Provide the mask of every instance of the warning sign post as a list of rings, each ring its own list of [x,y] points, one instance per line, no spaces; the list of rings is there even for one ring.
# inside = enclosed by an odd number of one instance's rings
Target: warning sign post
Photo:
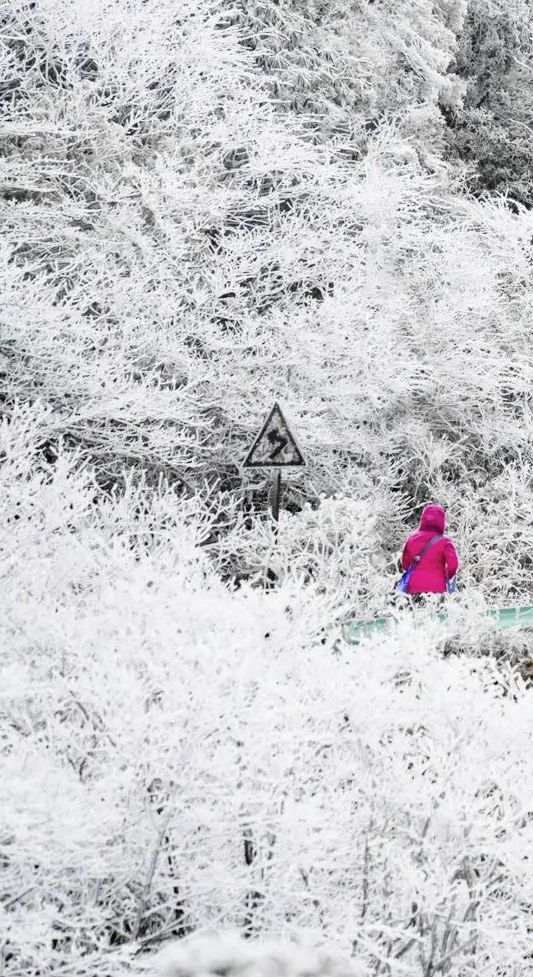
[[[271,468],[277,470],[271,493],[271,509],[277,532],[282,488],[282,468],[305,467],[305,461],[277,402],[272,409],[255,440],[244,462],[244,468]]]
[[[255,468],[269,468],[298,467],[305,466],[305,462],[278,404],[276,402],[254,442],[244,462],[244,467]]]

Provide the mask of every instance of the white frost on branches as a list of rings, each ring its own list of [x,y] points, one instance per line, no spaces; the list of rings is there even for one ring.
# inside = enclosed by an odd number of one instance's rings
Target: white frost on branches
[[[528,974],[531,875],[525,855],[532,845],[531,692],[509,665],[465,654],[444,658],[439,626],[422,619],[417,629],[408,617],[385,637],[355,646],[338,644],[336,594],[289,575],[270,594],[246,584],[236,591],[221,583],[201,542],[210,534],[218,516],[162,487],[157,494],[131,482],[119,498],[99,498],[93,472],[63,450],[53,464],[43,465],[36,441],[49,416],[22,408],[0,429],[3,460],[0,502],[4,559],[0,617],[3,803],[0,816],[3,953],[14,974],[90,977],[104,969],[116,976],[129,974],[138,954],[192,930],[236,928],[254,938],[267,934],[298,940],[303,932],[355,956],[375,974],[385,963],[392,974],[425,977],[429,969],[456,977],[479,972],[495,977],[512,965],[518,977]]]
[[[453,66],[467,11],[464,1],[211,0],[0,0],[0,547],[0,731],[2,799],[0,810],[0,972],[18,977],[126,977],[161,944],[197,931],[238,929],[250,942],[231,944],[232,966],[267,966],[254,940],[299,941],[304,933],[367,967],[371,977],[528,977],[531,969],[531,692],[510,665],[485,656],[475,616],[485,603],[529,601],[533,546],[531,356],[533,229],[531,210],[503,199],[472,199],[464,193],[467,170],[449,160],[445,117],[460,107],[465,88]],[[340,641],[338,623],[348,611],[363,619],[384,611],[394,576],[394,555],[423,503],[433,498],[446,505],[461,556],[468,636],[461,634],[460,655],[444,655],[444,636],[433,622],[406,618],[381,639],[350,647]],[[269,406],[281,399],[309,462],[287,487],[277,543],[265,511],[266,479],[241,472],[240,463]],[[198,967],[214,965],[221,946],[198,944]],[[523,2],[512,4],[513,31],[527,35]],[[302,970],[300,955],[279,950],[281,964]],[[177,963],[197,951],[182,943],[170,951]],[[497,39],[499,71],[510,61],[504,41]],[[478,2],[475,17],[505,10]],[[512,86],[503,105],[521,101]],[[267,568],[277,587],[266,591]]]

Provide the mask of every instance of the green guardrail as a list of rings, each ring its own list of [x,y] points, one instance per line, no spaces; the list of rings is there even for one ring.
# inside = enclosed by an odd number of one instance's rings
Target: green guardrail
[[[513,628],[520,628],[533,627],[533,605],[524,607],[486,610],[481,616],[481,620],[485,619],[489,630],[505,630]],[[355,621],[345,623],[343,630],[344,638],[349,642],[356,642],[365,637],[387,629],[397,622],[397,618],[381,617],[369,621],[359,622]],[[444,623],[448,621],[451,616],[446,612],[437,612],[432,618]]]

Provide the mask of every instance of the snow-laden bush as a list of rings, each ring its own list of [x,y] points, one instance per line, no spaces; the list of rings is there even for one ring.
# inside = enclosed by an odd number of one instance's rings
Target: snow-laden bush
[[[164,977],[216,977],[222,972],[228,977],[305,977],[363,977],[366,973],[365,968],[331,949],[295,946],[277,941],[265,941],[258,943],[243,940],[237,933],[207,933],[169,946],[157,960],[157,971]]]
[[[477,616],[484,602],[528,599],[532,541],[530,373],[532,216],[501,201],[471,201],[443,156],[444,117],[462,95],[450,63],[466,5],[460,0],[342,3],[226,4],[213,0],[94,0],[0,1],[2,239],[1,243],[0,606],[2,801],[0,819],[0,967],[17,977],[125,975],[161,943],[197,930],[235,928],[248,937],[332,943],[377,976],[526,977],[530,969],[531,693],[508,663],[478,656]],[[384,609],[405,529],[430,498],[445,504],[462,559],[469,655],[442,655],[445,636],[433,622],[407,617],[379,639],[344,646],[338,624],[347,611],[364,618]],[[246,449],[274,398],[282,401],[309,463],[305,472],[291,477],[277,540],[265,511],[265,479],[239,470]]]
[[[94,464],[101,488],[122,484],[124,470],[147,472],[153,486],[166,477],[192,496],[206,483],[241,493],[241,460],[274,399],[282,400],[304,449],[309,469],[292,479],[288,494],[293,509],[331,493],[365,502],[364,527],[377,509],[381,518],[367,543],[384,566],[407,528],[398,520],[434,497],[450,507],[468,577],[492,597],[521,598],[531,547],[531,416],[528,363],[531,304],[531,213],[497,202],[469,202],[439,149],[444,123],[438,104],[452,99],[451,59],[465,10],[461,0],[369,4],[255,3],[228,8],[214,0],[187,0],[178,16],[171,1],[20,2],[1,5],[2,73],[11,80],[3,97],[0,385],[4,412],[39,398],[48,408],[40,442],[51,457],[62,437]],[[259,507],[264,503],[265,479],[246,476],[243,488]],[[518,516],[501,510],[510,494]],[[303,111],[306,93],[312,93],[312,111]],[[246,570],[237,554],[234,571]]]
[[[488,658],[442,655],[442,630],[423,615],[415,628],[409,616],[381,638],[351,646],[339,643],[334,593],[289,575],[271,592],[246,582],[232,590],[217,577],[203,543],[213,529],[206,516],[162,485],[157,496],[131,481],[116,499],[97,496],[94,474],[61,448],[54,463],[43,461],[38,436],[51,417],[19,406],[17,415],[0,429],[4,461],[0,498],[4,552],[0,616],[3,800],[0,817],[3,955],[13,974],[94,977],[95,973],[128,974],[153,947],[194,930],[235,928],[249,936],[300,940],[302,933],[352,954],[376,975],[385,965],[392,974],[499,975],[512,966],[517,977],[528,974],[532,893],[527,853],[531,845],[531,693],[511,667]]]

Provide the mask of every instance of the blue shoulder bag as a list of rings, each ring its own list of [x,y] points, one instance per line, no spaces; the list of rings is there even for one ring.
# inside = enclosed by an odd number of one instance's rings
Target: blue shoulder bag
[[[433,544],[443,537],[439,535],[430,539],[428,543],[423,548],[420,553],[416,556],[410,566],[403,574],[395,586],[395,590],[397,593],[408,594],[409,581],[416,567],[421,559]]]
[[[456,584],[455,575],[454,577],[448,578],[447,581],[447,590],[448,594],[454,594],[456,591]]]

